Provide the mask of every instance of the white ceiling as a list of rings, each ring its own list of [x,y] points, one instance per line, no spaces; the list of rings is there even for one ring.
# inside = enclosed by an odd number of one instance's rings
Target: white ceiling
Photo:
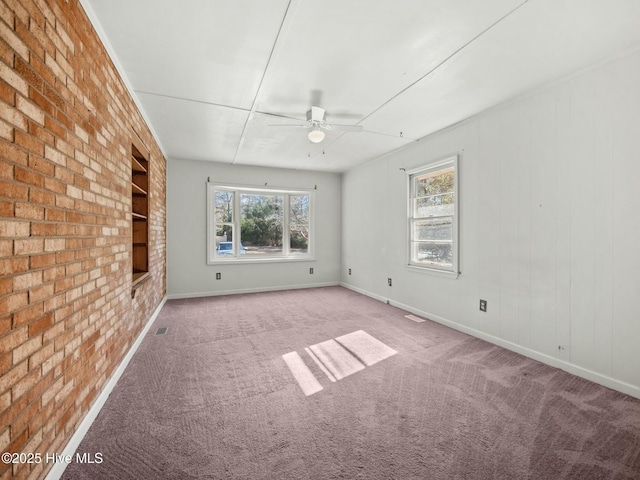
[[[486,109],[618,53],[640,46],[640,1],[632,0],[155,0],[81,0],[151,126],[166,156],[175,159],[194,159],[239,164],[341,172],[463,120]],[[363,125],[362,133],[330,131],[322,144],[310,144],[304,129],[270,126],[304,122],[311,104],[326,108],[328,123]]]

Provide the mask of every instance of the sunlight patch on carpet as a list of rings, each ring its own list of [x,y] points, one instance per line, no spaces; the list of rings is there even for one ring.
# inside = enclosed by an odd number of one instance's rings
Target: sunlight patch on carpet
[[[405,318],[412,320],[415,322],[425,322],[425,320],[421,318],[411,314],[407,315],[405,315]]]
[[[286,354],[282,356],[283,359],[305,395],[308,396],[318,392],[323,389],[323,388],[304,362],[298,353],[294,351]]]
[[[318,366],[332,382],[336,382],[336,378],[333,375],[324,365],[312,351],[307,347],[305,347],[305,351],[314,361]]]
[[[396,351],[377,339],[361,330],[336,338],[335,340],[368,367],[397,353]]]
[[[307,347],[304,350],[331,382],[335,382],[375,364],[396,354],[398,352],[362,330],[359,330],[348,334]],[[289,369],[305,395],[309,396],[324,389],[298,353],[294,351],[282,356]]]
[[[341,345],[337,341],[332,339],[312,346],[309,348],[338,381],[339,380],[359,371],[364,369],[365,365],[355,357]]]

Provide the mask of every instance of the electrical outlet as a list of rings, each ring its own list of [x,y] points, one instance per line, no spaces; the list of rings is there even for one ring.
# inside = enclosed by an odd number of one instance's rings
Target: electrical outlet
[[[216,273],[216,280],[220,280],[221,278],[221,273],[217,272],[219,273]]]
[[[392,286],[392,279],[390,278],[388,278],[388,286]]]
[[[312,266],[309,270],[310,275],[311,274],[314,274],[314,269]]]
[[[479,307],[480,311],[485,312],[487,312],[487,301],[481,299],[480,302]]]
[[[351,275],[352,274],[352,270],[350,267],[348,270],[348,275]]]

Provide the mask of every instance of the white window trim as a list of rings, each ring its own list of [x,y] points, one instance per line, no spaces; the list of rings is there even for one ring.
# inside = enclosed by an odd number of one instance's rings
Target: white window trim
[[[407,253],[407,267],[416,272],[432,274],[449,278],[458,278],[460,274],[459,223],[459,207],[460,203],[459,190],[459,155],[455,154],[411,170],[406,171],[407,179],[407,190],[406,194],[407,202],[407,239],[406,243]],[[451,268],[440,268],[436,266],[420,264],[413,261],[412,254],[412,247],[411,243],[412,239],[413,197],[413,186],[412,177],[418,174],[422,174],[439,170],[449,166],[453,166],[455,174],[454,177],[454,194],[455,196],[452,241],[452,248],[453,264]]]
[[[314,189],[295,188],[273,187],[266,188],[247,185],[230,184],[226,183],[207,182],[207,240],[206,253],[208,265],[288,262],[315,261],[314,251],[315,235],[315,193]],[[234,192],[234,214],[233,231],[241,234],[240,217],[237,213],[240,209],[240,194],[245,193],[294,195],[299,194],[309,195],[309,231],[308,254],[295,255],[245,256],[238,255],[239,242],[234,242],[234,255],[227,257],[215,255],[215,242],[216,236],[214,216],[215,210],[215,190],[225,190]],[[289,229],[285,228],[283,234],[283,247],[286,252],[288,248],[289,240]],[[284,225],[288,225],[289,217],[288,203],[284,211]]]

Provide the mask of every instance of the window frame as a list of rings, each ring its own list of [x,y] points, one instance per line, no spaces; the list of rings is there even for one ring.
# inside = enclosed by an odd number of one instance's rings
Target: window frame
[[[207,243],[206,252],[208,265],[215,265],[235,263],[258,263],[281,262],[314,261],[315,230],[314,226],[315,212],[315,193],[314,189],[274,187],[263,187],[212,182],[207,182]],[[284,196],[283,201],[285,206],[283,214],[283,230],[282,234],[283,250],[282,254],[256,255],[243,255],[239,252],[242,237],[241,226],[241,213],[242,207],[240,198],[241,194],[271,195]],[[290,207],[289,196],[308,195],[309,201],[309,234],[307,254],[293,254],[289,253],[290,243]],[[231,224],[234,238],[237,234],[240,242],[233,242],[233,253],[229,255],[216,255],[216,227],[215,208],[216,194],[219,191],[233,192],[232,220]]]
[[[407,266],[420,272],[440,274],[447,276],[453,276],[457,278],[460,274],[460,252],[459,225],[460,221],[459,210],[460,205],[459,186],[459,155],[455,154],[429,163],[420,167],[407,171],[407,243]],[[452,217],[452,266],[439,266],[435,264],[425,264],[414,259],[413,255],[414,231],[413,226],[415,221],[447,217]],[[416,178],[423,175],[448,169],[453,167],[454,175],[454,203],[453,214],[443,215],[432,215],[424,217],[414,216],[414,200],[416,196]]]

